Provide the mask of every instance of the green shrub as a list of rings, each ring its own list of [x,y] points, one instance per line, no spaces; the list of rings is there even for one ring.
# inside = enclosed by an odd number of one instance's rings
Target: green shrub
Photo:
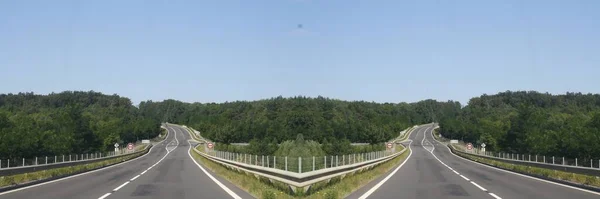
[[[327,192],[326,191],[325,198],[326,199],[338,199],[338,192],[335,190],[331,190]]]
[[[262,198],[265,199],[275,199],[276,197],[275,193],[269,190],[264,190],[262,193]]]

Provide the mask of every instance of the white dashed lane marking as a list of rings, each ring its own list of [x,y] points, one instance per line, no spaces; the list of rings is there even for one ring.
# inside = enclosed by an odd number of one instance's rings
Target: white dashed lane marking
[[[126,185],[130,183],[130,181],[128,181],[123,184],[114,189],[113,188],[113,192],[116,192],[117,191]]]
[[[488,190],[479,185],[468,178],[462,175],[452,168],[440,160],[433,152],[435,148],[435,147],[431,150],[430,150],[424,146],[422,147],[424,148],[431,153],[436,160],[438,160],[441,164],[445,166],[450,170],[464,179],[469,182],[483,191],[488,193],[490,195],[496,199],[502,199],[502,198],[493,193],[488,192]],[[426,135],[424,135],[422,142],[422,143],[425,141]],[[426,132],[428,129],[424,132],[426,133]]]
[[[97,199],[103,199],[109,196],[111,193],[107,193],[105,194],[99,198]]]

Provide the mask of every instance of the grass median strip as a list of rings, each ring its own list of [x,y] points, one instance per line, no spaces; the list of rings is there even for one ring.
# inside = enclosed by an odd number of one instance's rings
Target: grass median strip
[[[192,155],[199,163],[221,177],[229,181],[245,191],[258,198],[272,198],[293,199],[298,198],[319,199],[342,198],[357,190],[368,183],[386,173],[400,164],[409,155],[409,150],[391,160],[376,166],[372,169],[347,175],[343,178],[338,177],[331,179],[328,183],[322,182],[313,185],[311,193],[297,195],[293,195],[288,190],[286,185],[277,182],[271,183],[268,179],[262,178],[258,178],[253,175],[246,175],[245,173],[232,170],[222,165],[209,160],[193,151]],[[203,151],[204,147],[200,144],[196,149]],[[401,148],[397,150],[403,150]]]
[[[521,165],[507,163],[477,156],[460,153],[455,153],[458,155],[465,158],[478,162],[492,166],[520,173],[527,174],[535,176],[539,176],[552,179],[566,181],[574,183],[579,184],[596,187],[600,187],[600,178],[597,176],[593,176],[573,173],[555,170],[536,167]]]
[[[125,156],[92,163],[85,164],[44,170],[33,172],[0,177],[0,187],[4,187],[16,185],[50,178],[59,177],[63,177],[92,170],[111,165],[126,161],[136,157],[142,155],[142,153]]]

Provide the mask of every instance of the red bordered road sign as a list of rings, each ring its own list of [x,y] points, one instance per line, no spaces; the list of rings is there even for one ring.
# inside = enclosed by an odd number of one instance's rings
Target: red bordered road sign
[[[387,148],[392,148],[393,144],[392,146],[392,143],[387,143]]]
[[[133,150],[134,148],[134,144],[133,143],[129,143],[127,146],[128,151],[129,150]]]
[[[207,144],[208,148],[212,148],[211,149],[214,147],[213,143],[209,143]]]
[[[467,146],[467,150],[472,150],[473,149],[473,145],[470,143],[468,143]]]

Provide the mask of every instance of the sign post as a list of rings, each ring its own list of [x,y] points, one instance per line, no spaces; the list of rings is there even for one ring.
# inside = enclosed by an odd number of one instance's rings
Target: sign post
[[[114,144],[115,150],[115,154],[119,153],[118,152],[118,150],[119,144],[117,143]]]
[[[484,143],[482,143],[481,146],[482,147],[481,150],[482,153],[485,154],[485,148],[486,144]]]

